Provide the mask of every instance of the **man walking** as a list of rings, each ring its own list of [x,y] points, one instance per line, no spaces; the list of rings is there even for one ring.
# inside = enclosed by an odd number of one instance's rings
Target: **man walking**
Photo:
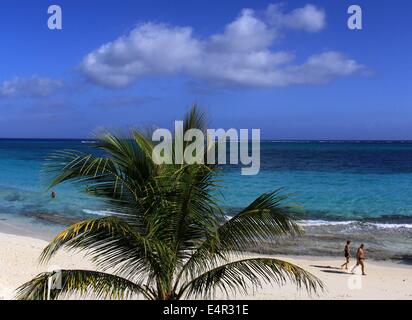
[[[362,243],[358,249],[357,251],[356,258],[357,256],[357,261],[356,265],[352,268],[351,273],[354,273],[354,271],[359,265],[361,266],[362,274],[366,276],[364,268],[365,254],[364,248],[364,244]]]

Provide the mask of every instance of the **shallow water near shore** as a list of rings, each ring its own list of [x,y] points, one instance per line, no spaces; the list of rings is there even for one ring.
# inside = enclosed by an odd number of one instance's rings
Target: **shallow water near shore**
[[[260,250],[281,253],[313,255],[326,254],[341,255],[342,242],[350,238],[355,244],[365,242],[368,254],[372,257],[381,259],[412,256],[412,142],[406,141],[347,142],[303,141],[267,141],[261,143],[261,172],[255,176],[241,176],[239,166],[224,166],[219,180],[223,188],[223,196],[220,200],[229,216],[252,201],[260,194],[284,187],[283,193],[294,195],[288,203],[302,206],[299,217],[306,232],[303,238],[283,240],[276,248],[263,246]],[[71,140],[0,140],[0,216],[4,229],[6,224],[24,226],[28,233],[47,234],[41,238],[47,238],[65,225],[84,218],[111,214],[104,204],[89,197],[68,184],[53,189],[57,194],[56,200],[50,197],[51,190],[47,190],[47,177],[41,174],[45,158],[55,150],[70,149],[92,152],[91,141]]]

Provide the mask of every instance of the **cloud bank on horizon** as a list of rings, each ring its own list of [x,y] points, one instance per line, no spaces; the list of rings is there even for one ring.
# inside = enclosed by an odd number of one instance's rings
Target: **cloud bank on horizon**
[[[255,87],[265,87],[286,86],[300,84],[322,84],[327,83],[339,77],[361,73],[365,67],[341,53],[334,51],[326,51],[309,56],[304,63],[295,63],[295,55],[289,52],[273,50],[276,42],[287,30],[296,30],[312,33],[318,32],[326,27],[326,15],[323,9],[309,4],[286,13],[280,4],[271,4],[262,12],[257,12],[251,9],[243,9],[238,17],[232,22],[226,25],[222,33],[211,35],[205,38],[197,37],[192,27],[184,27],[148,22],[137,26],[128,34],[105,44],[86,55],[80,65],[81,73],[92,83],[110,88],[125,87],[148,75],[185,75],[220,85]]]

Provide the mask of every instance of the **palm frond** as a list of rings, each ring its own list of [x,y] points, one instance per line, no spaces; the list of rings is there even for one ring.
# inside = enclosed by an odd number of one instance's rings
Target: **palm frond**
[[[263,242],[272,241],[275,237],[293,235],[300,235],[303,231],[295,222],[293,216],[296,213],[295,208],[282,203],[289,197],[280,193],[281,188],[273,192],[265,193],[260,196],[247,207],[221,225],[218,230],[219,236],[220,250],[241,250],[256,246]]]
[[[166,252],[168,249],[162,243],[145,236],[138,233],[125,221],[117,217],[106,217],[102,218],[79,222],[69,227],[56,236],[43,251],[40,257],[40,262],[45,262],[49,260],[61,249],[82,251],[94,261],[98,267],[104,270],[113,269],[115,273],[122,274],[126,274],[130,277],[140,277],[144,275],[148,276],[152,273],[161,272],[162,267],[158,259],[159,256],[169,256]]]
[[[124,278],[101,272],[86,270],[59,270],[54,272],[46,272],[39,275],[21,286],[17,289],[16,298],[19,300],[45,300],[49,299],[54,300],[59,298],[70,297],[96,299],[125,299],[134,297],[141,295],[149,299],[153,299],[150,292],[145,288]],[[49,279],[56,276],[60,277],[59,281],[61,286],[57,288],[53,287],[49,287]]]
[[[144,135],[136,131],[132,131],[130,136],[123,136],[119,137],[109,132],[106,133],[98,139],[99,142],[96,147],[108,154],[119,167],[120,171],[131,180],[139,182],[141,184],[147,182],[153,175],[153,171],[155,170],[155,166],[152,160],[152,156],[151,151],[153,146],[151,141],[147,139]]]
[[[250,289],[255,290],[261,288],[263,284],[271,283],[272,284],[284,285],[288,280],[296,285],[298,289],[304,288],[310,293],[317,292],[318,289],[324,290],[322,282],[310,273],[295,265],[288,262],[276,259],[266,258],[251,258],[232,262],[225,264],[210,270],[200,275],[182,287],[178,296],[211,298],[218,290],[223,291],[228,295],[229,293],[238,294],[248,294]]]
[[[207,127],[206,121],[206,117],[204,113],[200,111],[199,107],[195,104],[193,104],[189,111],[186,115],[184,119],[184,130],[185,132],[190,129],[197,129],[203,131],[201,132],[205,132]]]
[[[68,150],[63,150],[52,154],[47,160],[43,170],[43,172],[52,178],[49,188],[68,181],[77,185],[83,188],[83,190],[94,196],[102,197],[109,200],[123,201],[123,205],[127,202],[132,202],[132,205],[136,205],[136,193],[140,190],[130,178],[121,171],[117,163],[110,158],[100,157],[89,154],[83,154],[79,152]]]
[[[203,242],[193,254],[184,267],[182,274],[189,272],[193,277],[207,269],[215,266],[219,259],[225,257],[234,251],[240,252],[254,248],[258,248],[262,243],[266,242],[271,243],[280,236],[284,236],[298,234],[302,232],[301,228],[295,223],[292,217],[294,213],[293,208],[283,205],[283,201],[287,199],[287,196],[281,195],[281,189],[273,192],[262,194],[246,208],[226,221],[218,227],[216,234],[210,233],[208,238]]]

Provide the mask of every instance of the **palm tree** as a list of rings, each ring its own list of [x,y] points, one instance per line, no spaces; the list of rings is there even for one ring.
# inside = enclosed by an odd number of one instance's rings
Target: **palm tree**
[[[50,187],[69,181],[81,186],[89,193],[104,200],[113,215],[79,222],[72,225],[55,237],[42,252],[40,262],[46,262],[61,249],[82,251],[90,257],[99,271],[85,270],[59,270],[63,286],[58,290],[48,290],[49,280],[55,272],[43,272],[17,290],[17,299],[54,299],[72,295],[105,299],[124,299],[142,296],[147,299],[171,300],[185,298],[212,298],[217,290],[235,294],[246,294],[259,288],[265,283],[283,284],[290,281],[312,293],[323,286],[319,279],[294,264],[273,258],[249,258],[245,256],[245,249],[259,246],[263,241],[270,242],[283,235],[299,234],[301,230],[291,217],[294,208],[281,204],[287,198],[278,191],[263,194],[244,209],[227,220],[214,195],[220,189],[217,180],[219,169],[215,166],[202,164],[178,165],[156,164],[152,159],[153,142],[138,131],[132,131],[130,137],[122,137],[110,133],[102,134],[97,145],[99,155],[85,154],[68,150],[54,153],[46,164],[46,170],[54,175]],[[205,129],[204,115],[194,106],[187,115],[184,122],[184,131],[193,128]]]

